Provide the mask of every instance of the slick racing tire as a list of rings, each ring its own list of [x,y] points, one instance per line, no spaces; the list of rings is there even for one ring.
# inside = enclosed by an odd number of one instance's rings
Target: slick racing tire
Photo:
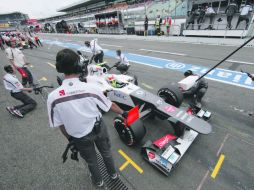
[[[183,95],[178,86],[176,85],[166,85],[168,86],[164,86],[160,89],[158,91],[157,95],[162,98],[163,98],[165,102],[176,107],[180,107],[180,106],[182,103],[183,99]]]
[[[123,118],[121,117],[116,117],[114,120],[114,126],[119,135],[121,139],[126,145],[131,146],[135,145],[136,144],[142,140],[146,133],[146,130],[144,126],[142,121],[139,119],[134,122],[131,126],[126,126],[126,125]]]

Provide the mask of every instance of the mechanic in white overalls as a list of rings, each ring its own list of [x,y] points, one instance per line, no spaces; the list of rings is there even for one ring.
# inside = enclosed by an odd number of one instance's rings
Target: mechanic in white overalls
[[[78,150],[81,156],[87,163],[91,174],[91,178],[94,184],[99,187],[103,187],[103,181],[97,161],[95,145],[101,154],[108,172],[112,179],[117,179],[118,175],[114,163],[110,148],[110,141],[106,126],[102,119],[102,115],[98,108],[106,112],[111,111],[120,114],[126,118],[128,113],[124,111],[106,97],[101,90],[92,84],[81,82],[79,79],[80,72],[79,63],[79,58],[78,54],[70,49],[64,49],[57,53],[56,60],[56,67],[57,71],[65,74],[65,79],[60,87],[59,87],[49,94],[47,103],[49,120],[51,127],[59,127],[62,133],[70,142],[74,143],[76,151]]]
[[[34,89],[32,88],[24,88],[22,84],[20,82],[15,75],[15,71],[11,65],[7,65],[3,67],[5,68],[4,69],[7,74],[4,75],[3,80],[4,85],[7,90],[10,91],[11,96],[17,100],[21,101],[24,104],[20,105],[11,107],[6,107],[7,111],[13,115],[17,116],[18,117],[23,118],[25,114],[26,114],[34,109],[36,109],[35,108],[37,104],[34,100],[25,93],[23,91],[30,92]]]
[[[126,74],[130,66],[129,61],[126,56],[122,53],[121,54],[121,50],[116,50],[117,57],[120,61],[116,63],[116,69],[120,71],[122,75],[123,74]]]
[[[103,48],[102,50],[101,46],[98,45],[97,40],[98,39],[95,39],[93,40],[89,42],[90,41],[85,41],[85,43],[86,47],[90,48],[91,51],[93,55],[90,62],[93,60],[96,62],[94,63],[103,63],[103,59],[104,55]]]

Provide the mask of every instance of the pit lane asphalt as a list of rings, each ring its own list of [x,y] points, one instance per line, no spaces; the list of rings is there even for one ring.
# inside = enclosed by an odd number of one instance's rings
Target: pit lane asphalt
[[[121,167],[125,160],[118,152],[120,148],[128,155],[145,171],[142,175],[130,165],[120,173],[124,179],[129,181],[135,189],[146,189],[150,190],[157,189],[202,189],[206,190],[221,189],[254,189],[254,165],[252,161],[254,156],[253,119],[245,113],[238,110],[253,111],[253,91],[248,89],[233,86],[209,80],[209,89],[204,99],[204,104],[213,114],[211,122],[214,128],[212,134],[205,136],[199,136],[184,156],[177,167],[169,177],[165,177],[143,160],[140,154],[140,145],[134,148],[127,147],[120,140],[112,125],[115,114],[111,113],[105,114],[104,118],[109,130],[112,143],[112,148],[117,168]],[[37,109],[23,119],[12,118],[5,110],[5,106],[15,104],[13,100],[1,85],[0,98],[1,107],[0,124],[1,136],[0,140],[2,153],[0,157],[1,164],[0,183],[0,189],[93,189],[88,179],[86,170],[82,164],[69,160],[62,165],[61,156],[67,142],[58,130],[50,129],[48,125],[46,106],[40,96],[31,95],[38,103]],[[121,46],[124,51],[164,58],[171,59],[208,66],[212,66],[219,59],[235,48],[230,47],[187,44],[146,42],[124,41],[104,39],[99,39],[100,43]],[[31,50],[23,50],[28,60],[34,67],[30,68],[38,80],[45,76],[48,80],[39,82],[44,84],[53,83],[56,87],[56,71],[46,63],[54,63],[56,52],[62,48],[55,46],[46,46],[42,48]],[[146,89],[142,84],[146,84],[154,88],[148,90],[154,93],[164,84],[171,82],[176,82],[182,79],[182,73],[175,72],[170,70],[160,69],[133,63],[129,72],[138,76],[140,86]],[[173,130],[166,123],[156,119],[145,122],[148,131],[143,143],[147,140],[153,140]],[[253,48],[244,48],[239,54],[235,55],[234,59],[253,62]],[[215,180],[210,177],[211,173],[217,162],[220,153],[225,154],[225,159],[221,169]],[[142,48],[151,49],[162,51],[169,51],[188,54],[193,57],[150,53],[137,50]],[[63,37],[47,36],[46,39],[56,39],[64,42],[68,40],[78,44],[90,38],[84,38],[69,36]],[[242,68],[253,73],[254,66],[237,64],[236,70]],[[0,52],[1,61],[3,65],[8,63],[3,52]],[[110,63],[115,63],[115,59],[104,57]],[[225,63],[222,68],[229,68],[233,64]],[[117,49],[118,47],[102,46],[108,49]],[[1,77],[4,71],[0,70]]]

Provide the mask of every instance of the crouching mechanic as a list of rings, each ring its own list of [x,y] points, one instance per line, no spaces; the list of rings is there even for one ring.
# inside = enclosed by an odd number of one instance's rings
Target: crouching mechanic
[[[120,71],[122,75],[123,74],[126,74],[130,66],[129,62],[126,56],[122,53],[121,54],[121,50],[117,50],[116,52],[118,60],[119,58],[120,60],[120,61],[116,63],[116,69]]]
[[[193,102],[192,103],[196,106],[201,107],[201,101],[206,92],[208,88],[208,84],[207,81],[203,78],[201,79],[192,87],[188,90],[184,92],[185,97],[186,95],[188,96],[192,96],[193,99],[192,100]],[[184,74],[185,77],[192,76],[190,75],[195,75],[191,70],[187,70]]]
[[[118,176],[115,167],[110,148],[110,141],[106,126],[102,118],[102,114],[100,113],[99,108],[106,112],[110,110],[123,116],[123,117],[127,117],[128,113],[119,108],[116,104],[111,102],[103,93],[102,91],[91,84],[82,82],[79,80],[80,70],[79,66],[80,58],[75,52],[69,49],[63,49],[57,53],[56,60],[56,68],[58,73],[64,73],[65,77],[61,86],[49,94],[47,104],[50,123],[50,127],[59,127],[62,133],[69,141],[75,145],[81,156],[87,163],[91,174],[91,178],[94,184],[99,187],[103,187],[103,180],[99,170],[96,155],[95,144],[102,156],[108,172],[112,179],[116,179]]]
[[[13,115],[17,116],[18,117],[23,118],[25,114],[26,114],[36,108],[37,103],[31,98],[26,94],[23,92],[26,91],[30,92],[34,89],[32,88],[24,88],[22,84],[20,82],[15,75],[15,71],[11,65],[6,65],[8,66],[4,66],[4,70],[8,73],[4,75],[3,80],[5,88],[10,91],[12,97],[22,102],[24,104],[12,107],[6,107],[7,111]]]
[[[91,51],[93,55],[90,61],[91,64],[92,60],[94,60],[96,64],[97,63],[103,63],[103,59],[104,55],[103,49],[99,46],[96,39],[92,40],[91,42],[87,41],[85,41],[86,48],[87,46]]]

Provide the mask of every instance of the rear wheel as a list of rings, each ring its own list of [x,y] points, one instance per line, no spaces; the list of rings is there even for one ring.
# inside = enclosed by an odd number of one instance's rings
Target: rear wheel
[[[164,86],[160,89],[159,90],[157,94],[158,94],[158,96],[162,98],[167,103],[176,107],[180,107],[180,106],[182,103],[183,99],[183,95],[178,86],[176,85],[166,85],[168,86]]]

